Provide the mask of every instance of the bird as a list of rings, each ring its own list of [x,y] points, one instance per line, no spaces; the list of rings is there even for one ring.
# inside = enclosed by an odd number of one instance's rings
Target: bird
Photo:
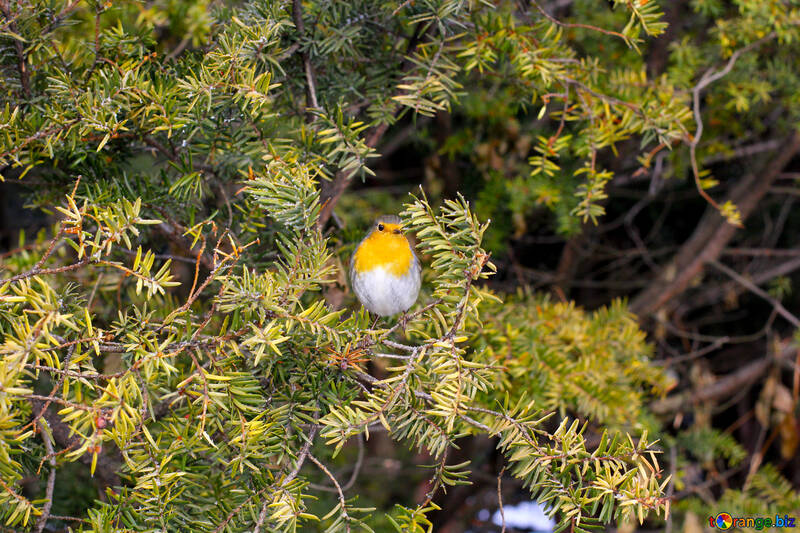
[[[416,302],[421,285],[421,265],[411,244],[403,232],[402,221],[397,215],[383,215],[376,220],[366,235],[356,248],[350,263],[350,279],[352,288],[358,299],[367,310],[380,317],[386,317],[405,312]]]

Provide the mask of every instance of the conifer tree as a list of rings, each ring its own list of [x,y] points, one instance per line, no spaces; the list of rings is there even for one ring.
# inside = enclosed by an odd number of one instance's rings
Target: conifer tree
[[[736,112],[760,116],[770,98],[794,98],[795,74],[775,63],[768,80],[757,79],[760,53],[794,54],[798,11],[793,2],[739,0],[734,15],[719,0],[692,2],[696,14],[718,22],[710,40],[680,43],[669,51],[669,69],[652,76],[645,59],[669,25],[655,0],[576,1],[568,18],[556,18],[554,2],[455,0],[392,1],[158,0],[145,4],[127,0],[0,0],[0,166],[3,180],[27,185],[27,203],[49,217],[40,232],[22,232],[2,259],[0,274],[0,519],[16,530],[307,531],[428,531],[446,493],[476,480],[477,466],[458,455],[463,443],[484,438],[503,456],[496,483],[510,477],[549,509],[561,530],[585,531],[596,525],[666,520],[681,464],[693,450],[742,462],[741,444],[714,431],[668,434],[652,402],[675,386],[671,377],[650,359],[652,346],[624,301],[590,311],[525,290],[506,295],[489,287],[500,236],[538,205],[550,208],[563,235],[603,219],[615,170],[606,162],[621,147],[645,174],[667,153],[726,227],[741,225],[753,208],[744,198],[720,199],[707,191],[717,182],[701,168],[703,159],[728,149],[720,122]],[[343,283],[354,244],[380,209],[399,212],[424,264],[423,291],[406,320],[372,321]],[[402,198],[363,200],[348,190],[371,179],[387,145],[407,127],[429,144],[438,120],[460,116],[464,127],[444,139],[440,155],[471,158],[483,181],[472,202],[459,193],[407,187]],[[364,468],[365,449],[378,439],[390,444],[415,479],[429,479],[424,492],[390,499],[370,488],[391,473]],[[791,508],[799,498],[779,472],[767,464],[744,489],[726,495],[729,501],[753,502],[769,487],[772,508]],[[479,147],[517,117],[537,127],[525,141],[499,155]],[[711,125],[704,125],[700,100],[709,91],[734,93]],[[795,152],[800,146],[787,115],[777,126]],[[652,299],[646,295],[632,305],[644,315]],[[498,213],[507,225],[495,230],[488,220]],[[667,275],[653,285],[670,291]]]

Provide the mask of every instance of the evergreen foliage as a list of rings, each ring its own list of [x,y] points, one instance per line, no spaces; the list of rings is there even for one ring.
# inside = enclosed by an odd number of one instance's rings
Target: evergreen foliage
[[[496,269],[491,254],[537,205],[553,210],[560,233],[571,234],[606,214],[608,185],[617,173],[603,159],[631,139],[642,173],[666,157],[731,224],[742,224],[739,207],[708,195],[717,181],[697,162],[734,149],[725,138],[735,115],[751,116],[755,129],[774,100],[796,101],[797,74],[780,61],[796,52],[798,5],[776,0],[692,1],[696,18],[717,21],[710,38],[673,45],[664,74],[649,74],[642,56],[668,28],[656,0],[576,1],[570,20],[555,19],[545,2],[460,0],[374,1],[254,1],[0,0],[0,164],[3,179],[34,185],[29,204],[50,214],[52,224],[35,235],[22,233],[0,269],[0,515],[7,527],[42,531],[48,523],[80,530],[245,531],[430,531],[441,494],[474,480],[471,463],[452,458],[469,438],[492,438],[510,473],[570,531],[668,516],[672,486],[687,477],[664,470],[664,450],[739,464],[744,456],[735,440],[716,434],[679,434],[660,443],[661,423],[648,406],[675,384],[651,359],[652,349],[623,300],[591,312],[525,291],[503,296],[485,285]],[[480,186],[474,201],[418,190],[391,206],[400,213],[425,265],[422,295],[406,320],[374,323],[341,284],[353,244],[379,205],[340,197],[351,181],[371,179],[383,136],[404,120],[418,125],[452,111],[464,126],[445,139],[439,155],[469,158]],[[348,484],[336,471],[360,462],[365,440],[386,434],[402,453],[429,462],[415,475],[429,478],[426,493],[383,502],[363,478]],[[720,501],[747,512],[797,509],[798,494],[773,466],[765,465],[744,490],[726,492]],[[53,497],[63,478],[99,486],[90,496]],[[705,88],[709,104],[724,99],[704,126],[697,101]],[[786,131],[797,118],[795,111],[769,126]],[[520,121],[536,125],[536,135],[520,136]],[[39,489],[24,489],[25,479],[42,478]]]

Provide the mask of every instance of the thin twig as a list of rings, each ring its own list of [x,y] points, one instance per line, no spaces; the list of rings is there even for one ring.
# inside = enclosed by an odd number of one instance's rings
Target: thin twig
[[[176,47],[176,48],[169,53],[165,58],[167,62],[174,59],[184,51],[191,41],[191,35],[187,35]]]
[[[651,403],[650,408],[653,413],[662,415],[677,412],[694,405],[725,398],[751,385],[763,376],[776,360],[780,361],[791,355],[795,355],[795,349],[790,347],[784,349],[781,353],[773,356],[767,355],[743,366],[736,371],[719,378],[710,385],[680,393]]]
[[[695,359],[703,356],[716,350],[732,340],[729,336],[722,336],[714,341],[710,344],[700,349],[694,350],[685,354],[674,357],[669,357],[663,360],[654,360],[652,364],[659,365],[669,366]]]
[[[324,181],[321,185],[320,201],[321,207],[317,222],[317,228],[323,228],[333,214],[333,210],[342,195],[347,188],[356,169],[337,172],[335,178],[331,181]],[[403,74],[414,65],[411,57],[425,34],[427,26],[421,21],[416,27],[409,41],[399,70]],[[387,121],[375,127],[365,140],[366,147],[375,148],[390,126]],[[402,107],[396,111],[397,115],[402,111]]]
[[[411,356],[409,355],[402,355],[383,353],[372,353],[373,356],[377,357],[393,359],[407,360],[411,358]]]
[[[363,437],[359,434],[357,437],[357,440],[359,449],[357,459],[351,477],[342,489],[344,491],[349,490],[355,483],[360,473],[363,464],[365,453],[365,446]]]
[[[506,525],[504,509],[502,498],[502,478],[505,468],[503,468],[500,472],[497,477],[497,487],[498,505],[501,517],[502,526],[501,533],[505,533],[506,529]]]
[[[316,93],[316,78],[314,70],[311,64],[308,52],[301,50],[300,54],[304,65],[304,70],[307,83],[307,94],[309,106],[314,109],[318,109],[319,105]],[[301,0],[293,0],[293,11],[292,9],[293,20],[300,39],[304,37],[305,31],[303,19],[302,6]]]
[[[260,510],[259,516],[254,528],[253,533],[260,533],[261,528],[265,522],[267,513],[269,507],[270,499],[265,499]]]
[[[53,496],[56,477],[56,463],[55,452],[48,433],[43,430],[40,422],[38,429],[44,444],[50,466],[50,471],[48,477],[46,491],[45,500],[41,515],[37,521],[36,528],[36,533],[42,533],[50,516],[50,512],[53,502]]]
[[[342,491],[345,492],[349,490],[355,483],[360,473],[362,467],[365,454],[365,446],[362,434],[357,434],[357,440],[359,449],[357,459],[350,477],[347,483],[342,487]],[[336,492],[336,488],[329,486],[309,483],[308,487],[325,492]],[[362,385],[358,382],[355,382],[359,385]],[[384,426],[380,425],[381,429]]]
[[[766,257],[800,257],[800,249],[752,248],[742,247],[740,248],[729,248],[723,251],[722,255],[731,256]]]
[[[350,518],[346,509],[346,502],[342,488],[336,479],[325,465],[323,464],[311,454],[309,453],[307,458],[323,471],[333,483],[338,494],[340,509],[341,507],[341,514],[344,521],[345,531],[350,532],[350,527],[349,522]]]
[[[268,485],[257,492],[253,494],[232,510],[229,513],[223,521],[218,526],[214,531],[214,533],[218,533],[223,530],[236,514],[248,503],[253,499],[261,496],[269,490],[273,489],[273,485]],[[257,526],[258,527],[258,523],[263,524],[266,519],[266,510],[270,501],[271,500],[267,499],[264,506],[263,505]]]
[[[637,294],[630,302],[630,310],[639,316],[654,315],[663,306],[683,292],[689,287],[692,280],[702,272],[707,262],[717,259],[736,233],[737,228],[729,223],[712,208],[703,217],[690,237],[681,247],[672,259],[662,268],[657,280],[650,282],[648,287]],[[738,207],[742,220],[746,219],[755,209],[781,171],[800,150],[800,132],[795,130],[787,135],[779,150],[763,167],[745,176],[732,187],[726,199]]]
[[[315,423],[311,428],[309,435],[297,458],[295,466],[291,472],[280,482],[280,487],[284,487],[296,478],[300,471],[306,459],[309,455],[312,444],[320,425]],[[266,519],[266,515],[271,499],[266,499],[262,505],[258,519],[252,533],[260,533]],[[216,530],[221,530],[221,527]]]
[[[781,139],[772,139],[734,148],[729,152],[723,152],[705,157],[702,162],[703,166],[711,165],[717,163],[745,157],[749,157],[755,155],[765,152],[773,151],[780,146]]]
[[[548,20],[555,25],[567,28],[578,28],[592,30],[608,35],[614,36],[619,38],[626,42],[626,44],[631,44],[631,40],[621,33],[596,26],[579,23],[569,23],[558,20],[547,12],[536,0],[532,0],[531,2],[542,15]]]
[[[795,327],[800,329],[800,320],[790,312],[776,299],[744,277],[739,274],[735,271],[715,260],[711,260],[709,264],[727,275],[754,294],[762,298],[771,304],[775,310]]]
[[[71,345],[68,349],[63,365],[64,369],[67,370],[71,362],[72,357],[74,353],[76,345]],[[41,409],[35,416],[31,424],[35,427],[38,422],[46,410],[48,409],[52,402],[48,400]],[[55,395],[62,387],[66,376],[65,373],[61,373],[60,377],[51,392],[51,396]]]
[[[60,267],[43,269],[35,268],[7,279],[0,279],[0,283],[15,282],[35,276],[42,275],[56,274],[76,270],[92,262],[88,257],[77,263]]]
[[[732,54],[724,68],[718,71],[712,68],[705,72],[697,84],[692,90],[693,106],[693,113],[697,127],[694,135],[689,138],[690,160],[696,187],[700,195],[711,205],[716,209],[720,209],[719,205],[704,189],[700,181],[699,167],[696,154],[696,149],[701,139],[704,130],[704,126],[700,109],[700,95],[703,90],[729,73],[741,55],[776,37],[776,32],[771,33],[739,49]]]

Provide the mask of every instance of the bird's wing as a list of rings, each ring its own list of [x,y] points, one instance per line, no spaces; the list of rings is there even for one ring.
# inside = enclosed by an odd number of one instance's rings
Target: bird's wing
[[[414,249],[409,240],[409,246],[411,249],[412,254],[413,258],[413,263],[412,267],[416,272],[417,274],[421,273],[422,268],[421,263]]]
[[[352,288],[354,283],[355,275],[355,261],[356,255],[358,251],[363,244],[366,237],[359,242],[350,258],[349,269],[348,277]]]

